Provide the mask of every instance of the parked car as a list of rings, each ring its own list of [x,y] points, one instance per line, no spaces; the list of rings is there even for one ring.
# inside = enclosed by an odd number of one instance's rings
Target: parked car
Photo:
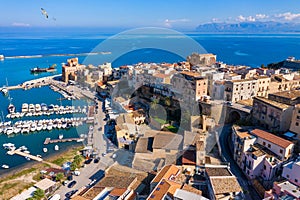
[[[70,174],[67,178],[68,181],[72,181],[73,180],[73,176],[71,175]]]
[[[74,186],[77,182],[75,180],[73,181],[68,184],[68,188],[70,188],[74,187]]]
[[[93,159],[91,158],[87,160],[83,163],[87,164],[90,164],[91,163]]]
[[[73,190],[65,194],[66,197],[69,198],[79,190]]]
[[[65,180],[63,183],[63,185],[67,185],[69,182],[69,180]]]
[[[80,171],[77,170],[73,172],[74,175],[79,176],[80,175]]]
[[[98,157],[94,159],[94,163],[98,163],[100,160],[100,158]]]

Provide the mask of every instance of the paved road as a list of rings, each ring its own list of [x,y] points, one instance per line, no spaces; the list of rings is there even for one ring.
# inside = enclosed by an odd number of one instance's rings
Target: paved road
[[[226,161],[230,163],[230,168],[233,174],[237,177],[238,181],[243,189],[247,191],[244,197],[248,200],[260,200],[261,198],[256,191],[252,185],[248,183],[248,179],[247,178],[239,167],[235,162],[232,155],[230,150],[229,147],[231,144],[229,143],[230,141],[231,125],[225,125],[222,130],[219,136],[220,140],[222,155],[226,160]]]

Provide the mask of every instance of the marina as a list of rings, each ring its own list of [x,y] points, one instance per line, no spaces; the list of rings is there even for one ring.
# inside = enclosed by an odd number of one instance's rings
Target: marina
[[[87,121],[87,117],[72,117],[70,118],[60,118],[50,119],[32,120],[28,120],[18,121],[13,124],[11,121],[7,122],[0,122],[0,133],[3,133],[7,135],[22,133],[23,134],[32,132],[36,132],[44,130],[52,131],[50,130],[55,129],[67,129],[72,127],[76,127],[82,125],[83,125],[83,123]]]
[[[35,156],[30,154],[30,153],[27,149],[27,147],[23,146],[16,148],[14,144],[12,143],[5,143],[4,145],[3,143],[3,148],[7,150],[8,150],[7,153],[9,155],[14,155],[16,154],[24,157],[25,159],[30,160],[34,160],[39,162],[43,161],[43,160],[40,155]],[[2,165],[2,168],[9,168],[9,166],[7,165]]]
[[[55,139],[51,140],[51,138],[46,138],[44,142],[44,145],[55,143],[71,142],[74,141],[79,142],[83,142],[84,140],[84,138],[71,138],[59,139]]]
[[[21,112],[15,112],[15,110],[16,110],[14,105],[10,103],[8,107],[9,112],[6,117],[7,118],[12,118],[10,119],[18,118],[36,116],[47,116],[56,114],[57,115],[61,115],[79,113],[83,113],[83,114],[87,113],[87,106],[80,107],[80,106],[74,107],[76,106],[66,106],[52,105],[54,104],[47,105],[43,103],[41,104],[33,104],[23,103],[21,108]]]

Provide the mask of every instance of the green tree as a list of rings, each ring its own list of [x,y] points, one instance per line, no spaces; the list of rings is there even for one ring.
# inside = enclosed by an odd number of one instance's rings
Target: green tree
[[[75,169],[78,168],[78,164],[74,162],[72,162],[70,166],[70,169],[73,171],[77,170]]]
[[[45,197],[45,195],[44,191],[38,188],[35,192],[34,190],[33,197],[34,199],[41,200]]]
[[[64,174],[62,173],[58,173],[56,176],[56,181],[60,181],[59,182],[64,178]]]
[[[170,97],[166,97],[165,100],[165,102],[164,102],[166,106],[169,106],[167,107],[171,106],[172,103]]]
[[[74,157],[73,163],[74,163],[78,166],[76,167],[80,166],[81,163],[83,159],[81,155],[77,155]]]

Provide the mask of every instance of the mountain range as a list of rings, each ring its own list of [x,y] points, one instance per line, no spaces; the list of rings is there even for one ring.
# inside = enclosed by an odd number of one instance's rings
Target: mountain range
[[[210,23],[202,24],[197,27],[196,26],[196,31],[200,32],[219,33],[251,33],[288,33],[286,32],[293,33],[300,33],[300,23],[285,23],[270,21],[266,22],[250,22],[228,23]]]

